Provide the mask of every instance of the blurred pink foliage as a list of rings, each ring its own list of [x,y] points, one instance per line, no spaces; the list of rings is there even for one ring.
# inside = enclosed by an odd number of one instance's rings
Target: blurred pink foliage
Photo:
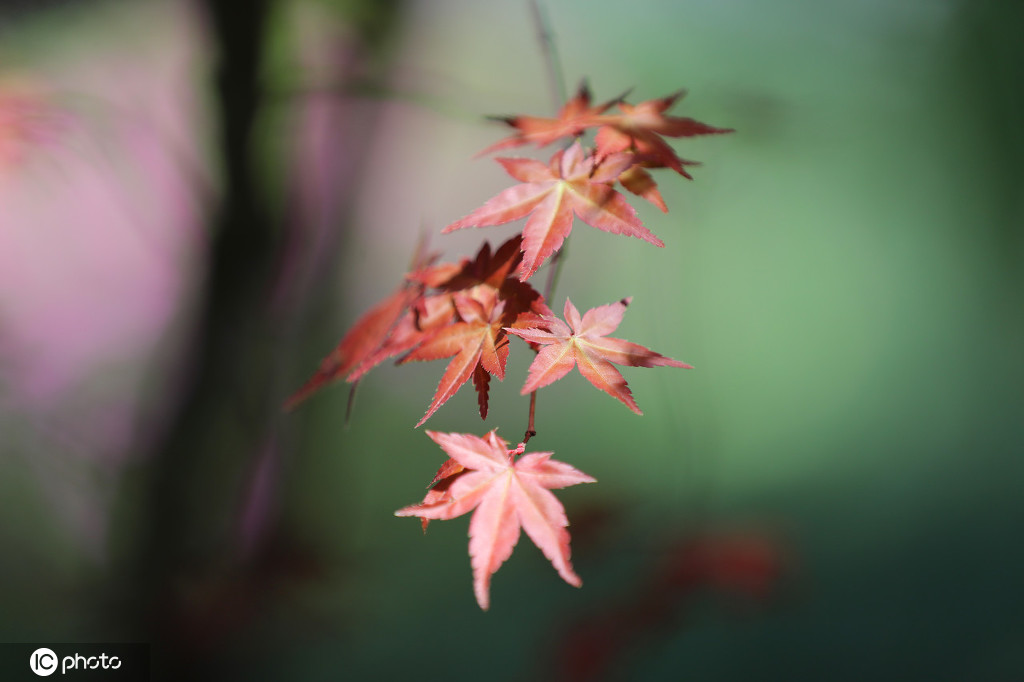
[[[216,132],[211,125],[212,52],[206,22],[197,5],[168,0],[149,3],[126,3],[89,15],[90,28],[80,36],[52,35],[63,46],[43,63],[0,75],[0,430],[18,429],[27,445],[19,450],[54,510],[75,539],[99,554],[104,550],[109,509],[124,465],[145,455],[162,436],[163,421],[180,394],[177,383],[188,370],[189,341],[205,272],[210,220],[219,198],[219,169],[212,163]],[[298,5],[292,18],[298,35],[297,95],[290,101],[283,148],[286,239],[269,305],[286,329],[315,285],[331,270],[343,215],[353,198],[360,169],[381,104],[338,94],[344,79],[367,68],[359,47],[332,15],[312,5]],[[240,521],[243,546],[251,546],[265,529],[274,493],[277,451],[270,442],[259,455]],[[283,94],[268,87],[268,102]],[[0,458],[15,451],[0,448]]]
[[[31,95],[0,91],[1,160],[6,170],[0,186],[0,315],[5,362],[0,370],[13,400],[32,410],[52,408],[95,369],[137,359],[159,339],[180,301],[185,276],[202,248],[197,139],[193,132],[201,123],[193,72],[196,39],[190,27],[180,22],[162,29],[179,34],[175,40],[155,41],[151,53],[134,53],[130,63],[114,49],[111,54],[93,53],[89,62],[76,62],[56,72],[31,76],[44,85]]]
[[[37,67],[0,75],[0,401],[9,432],[21,428],[30,447],[24,455],[59,513],[85,544],[100,547],[104,534],[104,511],[113,495],[112,478],[122,463],[141,452],[138,424],[146,382],[169,378],[153,374],[154,355],[174,357],[175,342],[166,338],[187,297],[205,252],[204,219],[212,182],[202,152],[207,126],[197,75],[205,57],[204,41],[193,13],[167,5],[151,6],[136,19],[149,40],[123,42],[114,35],[102,43],[85,39],[72,59],[60,54]],[[159,12],[162,20],[153,28],[153,12]]]

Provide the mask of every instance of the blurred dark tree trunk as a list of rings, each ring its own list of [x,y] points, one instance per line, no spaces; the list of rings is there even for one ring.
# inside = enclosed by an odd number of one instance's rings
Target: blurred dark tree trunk
[[[246,503],[247,488],[265,452],[274,447],[281,420],[283,354],[281,316],[270,303],[289,225],[272,217],[254,171],[253,130],[264,97],[260,76],[271,0],[202,0],[215,53],[214,91],[215,115],[223,173],[223,194],[211,220],[211,248],[179,403],[168,421],[166,437],[148,466],[138,527],[138,563],[130,584],[120,587],[120,597],[127,610],[130,638],[153,642],[153,680],[229,679],[231,675],[230,643],[237,643],[240,630],[266,607],[268,571],[259,554],[240,550],[239,516]],[[363,2],[359,16],[377,18],[357,27],[368,50],[384,39],[394,24],[398,2]],[[302,322],[292,314],[283,318],[294,327]]]
[[[230,510],[238,497],[241,473],[267,434],[270,396],[266,390],[271,365],[261,302],[267,292],[276,236],[254,185],[250,139],[260,100],[258,80],[269,0],[252,0],[242,3],[220,0],[205,0],[211,34],[218,49],[215,74],[216,128],[220,136],[224,184],[222,201],[213,220],[213,238],[200,312],[179,413],[170,420],[167,440],[151,463],[148,513],[143,514],[141,593],[138,602],[147,638],[152,642],[154,679],[215,679],[221,677],[213,664],[223,617],[234,610],[215,596],[221,582],[234,580],[235,568],[222,551],[230,529]]]

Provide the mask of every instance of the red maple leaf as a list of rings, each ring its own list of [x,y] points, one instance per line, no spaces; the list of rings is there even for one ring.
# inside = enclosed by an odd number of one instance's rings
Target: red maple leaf
[[[466,258],[458,263],[428,264],[434,258],[418,257],[401,288],[360,317],[314,374],[285,404],[286,409],[293,408],[312,394],[340,378],[353,384],[380,362],[405,352],[410,352],[398,362],[456,357],[443,378],[426,419],[471,377],[477,389],[481,415],[486,418],[490,375],[503,376],[507,344],[502,327],[531,327],[544,315],[552,315],[539,293],[510,274],[521,262],[521,236],[517,235],[503,244],[494,253],[486,242],[473,260]],[[491,355],[482,353],[475,364],[469,363],[483,338],[489,334],[499,349],[498,364],[490,364]],[[455,361],[469,364],[457,371]],[[427,295],[427,288],[438,292]]]
[[[509,346],[502,327],[520,328],[533,325],[545,315],[553,314],[531,285],[509,275],[521,262],[521,235],[515,235],[492,253],[490,245],[486,242],[473,260],[465,259],[456,267],[442,265],[424,269],[411,275],[411,279],[441,292],[424,298],[416,310],[431,332],[422,334],[417,346],[399,364],[411,361],[439,359],[454,356],[440,382],[430,407],[418,427],[471,378],[477,391],[481,418],[487,416],[490,376],[502,379]]]
[[[485,242],[474,260],[464,259],[458,267],[437,266],[409,276],[441,292],[472,292],[482,285],[496,292],[499,299],[505,303],[504,319],[509,323],[505,326],[521,326],[524,319],[533,319],[528,313],[551,314],[541,295],[528,284],[510,275],[522,263],[522,235],[516,235],[504,243],[492,254],[489,243]]]
[[[334,350],[322,360],[314,375],[297,391],[286,400],[285,409],[291,410],[314,393],[343,377],[350,382],[354,382],[379,362],[407,350],[417,342],[409,327],[412,323],[411,319],[403,319],[410,306],[422,293],[422,287],[412,286],[403,286],[386,299],[366,312],[345,335]]]
[[[693,368],[687,364],[661,355],[637,344],[606,336],[618,327],[631,298],[592,309],[582,316],[567,297],[564,315],[569,324],[553,316],[544,317],[547,328],[511,329],[505,330],[530,342],[544,346],[532,363],[522,394],[526,395],[563,377],[575,366],[590,383],[621,401],[637,414],[643,414],[635,402],[624,378],[611,364],[645,367],[665,366]]]
[[[643,226],[633,209],[621,194],[611,186],[634,162],[634,156],[627,153],[606,155],[599,163],[594,155],[585,156],[577,141],[568,150],[555,152],[547,165],[535,160],[522,158],[497,158],[508,173],[523,183],[505,190],[465,217],[447,226],[442,232],[447,233],[467,227],[500,225],[530,215],[523,230],[522,248],[524,255],[518,273],[522,281],[527,280],[547,257],[557,250],[571,231],[574,214],[589,225],[608,232],[633,236],[663,248],[664,243]]]
[[[448,520],[476,509],[469,526],[469,550],[474,577],[474,592],[481,610],[489,608],[489,587],[491,577],[511,554],[523,529],[551,562],[563,579],[577,588],[583,583],[573,570],[570,561],[568,522],[562,505],[549,490],[596,480],[563,462],[550,459],[552,452],[524,453],[525,445],[508,451],[508,443],[491,431],[482,438],[471,434],[426,432],[455,461],[467,470],[457,474],[445,493],[432,499],[431,492],[423,503],[406,507],[395,512],[396,516],[417,516],[423,519]]]
[[[421,503],[423,505],[431,505],[451,500],[450,488],[453,482],[466,473],[466,468],[455,459],[449,458],[441,465],[428,487],[429,489]],[[430,518],[422,517],[421,521],[422,529],[425,534],[430,521]]]
[[[521,235],[516,235],[505,242],[492,253],[489,241],[483,244],[474,259],[464,258],[457,264],[448,263],[421,269],[408,275],[409,279],[420,282],[430,288],[448,292],[462,291],[485,283],[495,289],[499,289],[521,260]]]
[[[492,145],[479,154],[483,155],[499,150],[532,143],[541,148],[564,137],[578,136],[586,129],[603,123],[602,113],[615,103],[620,102],[624,95],[596,106],[591,106],[591,94],[585,81],[580,84],[575,96],[568,100],[559,111],[555,118],[551,118],[522,115],[507,117],[494,117],[517,130],[513,135]]]
[[[663,212],[667,213],[668,209],[653,178],[641,165],[637,164],[626,170],[619,176],[618,180],[628,191],[645,199],[657,206]]]
[[[440,328],[400,360],[400,364],[412,361],[434,360],[454,356],[442,377],[428,410],[416,425],[420,426],[446,402],[472,377],[480,395],[481,416],[486,417],[489,374],[503,380],[508,352],[508,343],[502,326],[504,305],[493,293],[488,301],[484,302],[461,293],[452,295],[460,320]]]
[[[353,385],[366,373],[382,361],[406,351],[415,346],[423,329],[413,308],[423,308],[424,284],[408,275],[396,291],[362,315],[344,336],[335,348],[322,361],[313,376],[297,391],[285,401],[284,410],[291,410],[314,393],[342,378]],[[439,255],[427,252],[425,241],[416,246],[410,269],[415,273],[428,269]]]
[[[729,133],[734,130],[717,128],[686,117],[665,116],[665,112],[684,95],[684,90],[665,97],[646,101],[633,105],[619,101],[620,114],[603,117],[603,124],[595,136],[595,142],[600,156],[629,151],[636,153],[648,167],[668,167],[687,177],[692,179],[682,166],[695,164],[679,158],[662,137],[688,137],[700,135]]]

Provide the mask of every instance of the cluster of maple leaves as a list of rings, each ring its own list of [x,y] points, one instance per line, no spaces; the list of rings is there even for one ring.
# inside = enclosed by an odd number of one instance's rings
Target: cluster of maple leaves
[[[525,453],[526,442],[533,436],[533,401],[537,390],[557,381],[576,367],[589,382],[641,414],[622,374],[612,365],[691,367],[636,344],[609,336],[621,323],[629,298],[582,313],[566,298],[562,321],[528,280],[561,248],[576,218],[603,231],[637,237],[662,248],[663,242],[643,226],[617,184],[668,212],[650,169],[669,169],[690,179],[685,167],[695,163],[680,158],[664,138],[732,132],[666,113],[684,93],[631,105],[621,97],[594,106],[585,83],[553,118],[522,116],[498,119],[513,128],[513,134],[486,149],[484,153],[530,144],[542,147],[560,141],[568,142],[545,163],[529,158],[496,158],[509,175],[520,181],[442,230],[444,234],[461,228],[492,226],[527,218],[522,232],[492,251],[486,241],[474,258],[438,264],[436,255],[418,254],[398,289],[360,318],[309,380],[286,404],[290,408],[330,383],[341,379],[354,384],[381,362],[398,356],[397,364],[450,358],[427,411],[415,426],[421,426],[470,379],[476,389],[481,417],[486,419],[491,376],[504,380],[511,335],[521,338],[536,354],[521,393],[531,395],[530,425],[523,440],[513,449],[493,431],[484,435],[426,432],[448,454],[422,502],[399,510],[395,515],[420,517],[425,531],[429,519],[452,519],[475,509],[469,528],[475,594],[481,609],[488,609],[490,577],[511,554],[522,527],[569,584],[582,584],[570,565],[568,522],[562,505],[549,490],[595,480],[567,464],[551,459],[551,452]],[[584,148],[581,137],[595,128],[593,148]]]

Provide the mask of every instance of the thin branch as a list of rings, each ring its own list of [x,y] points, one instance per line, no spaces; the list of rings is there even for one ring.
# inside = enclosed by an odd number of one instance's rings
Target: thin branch
[[[567,239],[561,247],[552,257],[552,261],[549,265],[549,273],[543,297],[545,301],[550,301],[554,288],[557,283],[563,261],[563,255],[566,251]],[[536,435],[535,424],[535,417],[537,392],[533,391],[530,395],[530,400],[528,424],[527,430],[523,442],[524,444]]]
[[[541,6],[540,0],[530,0],[531,15],[537,31],[537,36],[544,59],[548,75],[548,81],[555,110],[560,109],[567,99],[567,93],[564,76],[558,56],[556,43],[546,14]],[[549,300],[554,290],[560,271],[566,244],[564,242],[562,248],[553,255],[543,299]],[[533,391],[530,395],[528,426],[522,442],[524,445],[533,437],[537,435],[535,423],[537,392]]]
[[[564,262],[564,257],[567,252],[568,237],[563,243],[560,249],[554,253],[548,266],[548,278],[543,296],[545,301],[550,301],[559,278],[562,266]]]
[[[537,37],[543,54],[548,75],[549,85],[556,111],[562,107],[567,98],[567,94],[564,77],[558,56],[556,43],[546,15],[538,0],[531,0],[530,4],[532,17],[537,31]]]

